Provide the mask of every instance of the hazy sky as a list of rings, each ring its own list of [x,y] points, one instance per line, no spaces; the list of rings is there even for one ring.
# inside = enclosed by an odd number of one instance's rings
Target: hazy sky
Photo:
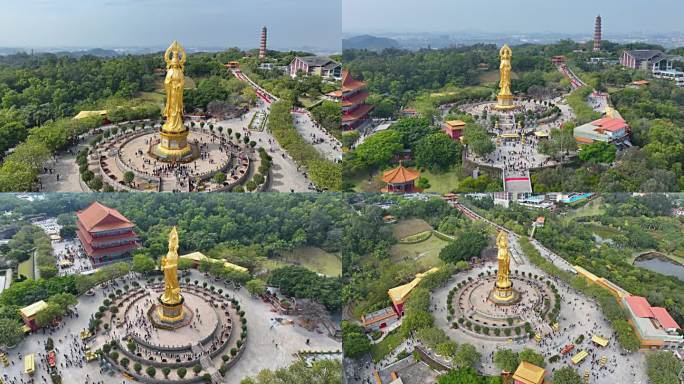
[[[103,47],[138,46],[143,47],[165,45],[176,39],[185,46],[258,47],[261,26],[266,25],[269,30],[269,45],[274,48],[300,47],[304,46],[319,47],[329,50],[341,50],[341,0],[99,0],[0,0],[0,46],[11,47]]]
[[[389,32],[451,32],[469,30],[475,31],[510,32],[531,32],[592,33],[595,15],[601,14],[603,21],[604,36],[608,36],[612,33],[619,34],[641,32],[684,32],[682,17],[684,13],[684,1],[679,0],[478,0],[342,0],[342,30],[346,33]]]

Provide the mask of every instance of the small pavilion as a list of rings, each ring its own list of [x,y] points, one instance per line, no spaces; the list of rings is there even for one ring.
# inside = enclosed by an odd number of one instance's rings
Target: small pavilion
[[[405,167],[400,162],[399,166],[383,173],[382,179],[387,185],[380,190],[383,192],[398,192],[402,193],[411,192],[419,192],[422,190],[415,186],[415,180],[419,178],[420,174],[417,170],[413,170]]]
[[[25,325],[25,330],[35,331],[40,328],[36,321],[36,317],[39,312],[47,308],[49,306],[45,301],[41,300],[21,309],[19,311],[23,321]]]

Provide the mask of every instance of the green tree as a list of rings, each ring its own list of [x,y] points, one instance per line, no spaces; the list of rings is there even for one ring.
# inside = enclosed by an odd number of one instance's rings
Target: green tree
[[[656,352],[648,352],[646,356],[647,373],[651,384],[679,384],[679,374],[683,367],[683,363],[670,352],[666,351],[658,351]]]
[[[453,263],[460,261],[468,261],[475,257],[479,257],[481,253],[488,244],[488,237],[485,233],[475,228],[467,228],[456,241],[450,243],[441,250],[439,255],[440,259],[446,262]]]
[[[615,159],[617,149],[615,145],[605,142],[597,141],[593,143],[582,147],[578,154],[581,161],[592,164],[603,164],[612,163]]]
[[[226,181],[226,177],[225,173],[221,172],[217,172],[213,177],[213,181],[218,184],[222,184]]]
[[[343,371],[341,362],[336,360],[321,359],[309,365],[304,361],[298,361],[288,367],[278,369],[274,371],[268,370],[262,370],[259,374],[254,377],[243,379],[239,384],[307,384],[311,383],[322,384],[338,384],[342,382],[342,377]]]
[[[454,354],[453,358],[453,362],[454,366],[459,367],[473,367],[480,362],[481,355],[474,346],[470,344],[464,343],[459,346],[458,351]]]
[[[464,142],[471,151],[482,157],[494,151],[495,146],[490,137],[489,134],[485,128],[477,124],[467,124],[464,130]]]
[[[543,355],[529,348],[525,348],[520,352],[519,357],[521,361],[525,361],[540,367],[545,367],[546,364]]]
[[[123,176],[123,182],[129,185],[133,182],[135,176],[133,172],[129,171],[126,171]]]
[[[519,354],[509,349],[500,349],[495,352],[494,358],[494,362],[498,368],[502,370],[502,371],[513,372],[516,370],[520,361]]]
[[[366,335],[364,330],[361,326],[345,321],[342,322],[343,342],[343,350],[346,357],[357,358],[364,355],[370,351],[371,344],[369,339]]]
[[[16,345],[23,340],[24,335],[21,324],[14,320],[7,318],[0,318],[0,345],[8,347]]]
[[[442,132],[438,132],[429,135],[419,140],[414,150],[416,162],[419,166],[428,168],[432,170],[437,170],[442,171],[446,170],[453,165],[461,161],[461,145]]]
[[[569,366],[565,366],[556,370],[553,374],[553,384],[579,384],[583,381],[580,376],[576,371],[576,370]]]
[[[137,254],[133,256],[132,265],[132,270],[135,272],[146,275],[155,270],[156,266],[154,260],[150,257],[144,254]]]
[[[469,367],[461,367],[454,370],[450,371],[446,374],[438,377],[437,384],[488,384],[486,379],[478,374],[473,368],[468,366]]]
[[[256,278],[257,279],[252,279],[248,281],[245,283],[245,287],[251,295],[261,295],[265,293],[266,291],[266,282],[260,279]]]
[[[342,114],[340,104],[326,100],[319,105],[315,107],[311,110],[312,117],[325,129],[329,131],[340,130],[341,118]]]
[[[187,373],[187,369],[183,367],[181,367],[177,369],[176,372],[179,378],[183,379],[186,375]]]
[[[359,171],[374,169],[387,165],[394,156],[397,153],[403,149],[403,139],[402,134],[394,130],[386,130],[377,133],[369,137],[361,144],[357,146],[355,151],[351,152],[345,159],[349,164],[350,170]]]
[[[196,377],[201,371],[202,369],[202,366],[199,364],[195,364],[192,369]]]

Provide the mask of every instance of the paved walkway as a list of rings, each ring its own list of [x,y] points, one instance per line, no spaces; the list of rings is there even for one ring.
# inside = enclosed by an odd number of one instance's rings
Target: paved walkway
[[[341,161],[342,158],[341,143],[326,131],[315,123],[307,112],[292,112],[293,122],[299,133],[304,139],[311,144],[325,157],[329,160],[334,162]]]
[[[78,166],[75,159],[76,155],[67,153],[62,156],[58,156],[47,164],[46,167],[53,169],[53,173],[44,173],[38,176],[42,186],[41,191],[46,192],[83,192],[79,180],[80,176]],[[78,153],[79,148],[71,150],[75,153]],[[56,178],[59,174],[59,179]]]

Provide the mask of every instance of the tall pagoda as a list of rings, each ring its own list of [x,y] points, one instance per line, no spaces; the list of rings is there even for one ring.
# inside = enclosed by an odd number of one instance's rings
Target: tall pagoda
[[[140,247],[138,236],[133,230],[135,225],[117,210],[103,205],[98,202],[94,202],[87,208],[76,213],[77,219],[77,234],[82,246],[93,265],[97,266],[128,257],[132,251]]]
[[[368,98],[369,94],[365,89],[366,83],[362,81],[356,80],[352,77],[347,69],[342,69],[342,80],[341,89],[327,94],[332,98],[341,103],[342,115],[341,125],[343,130],[351,130],[359,127],[369,120],[368,116],[370,112],[374,107],[371,105],[365,104],[365,100]]]

